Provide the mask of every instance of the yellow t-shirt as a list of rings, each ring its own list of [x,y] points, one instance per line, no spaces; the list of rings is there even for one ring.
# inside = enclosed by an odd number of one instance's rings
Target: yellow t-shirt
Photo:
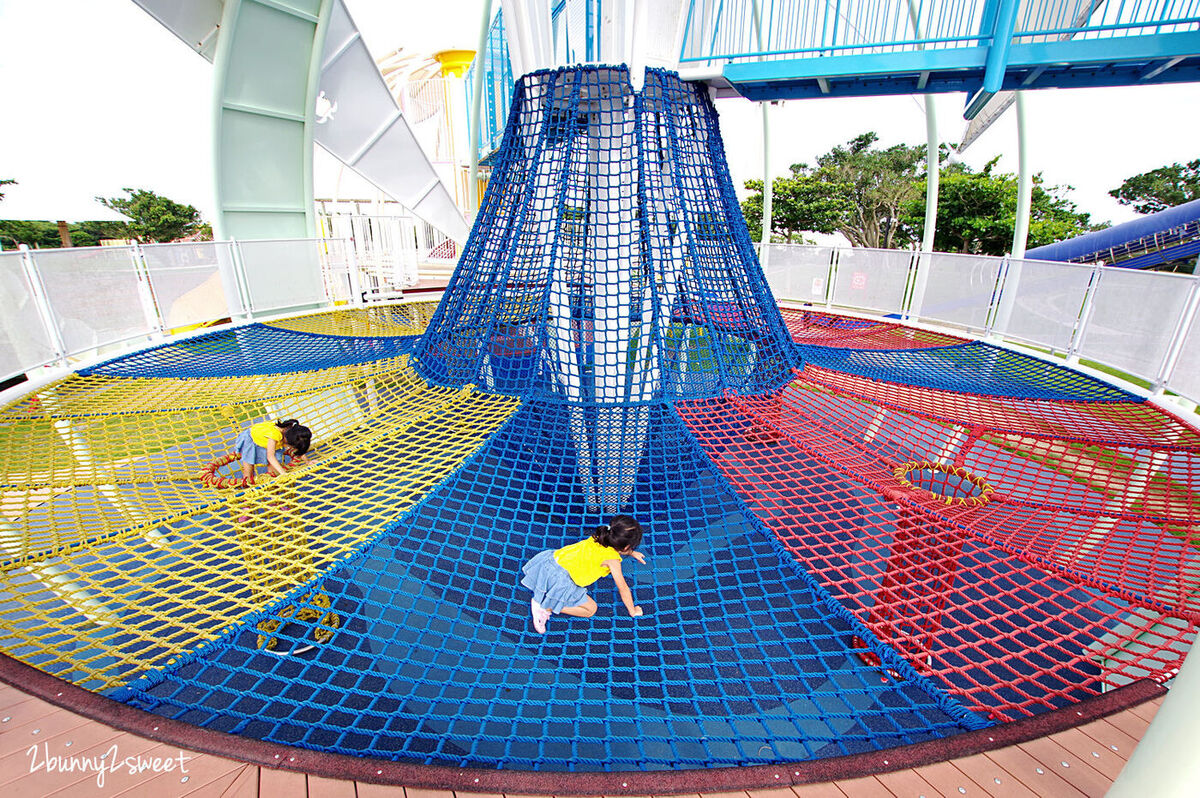
[[[614,548],[602,546],[593,538],[588,538],[558,550],[554,555],[554,560],[567,571],[577,585],[584,587],[591,585],[603,576],[609,575],[611,569],[602,563],[613,560],[621,561],[622,557]]]
[[[278,427],[274,422],[269,421],[255,424],[250,427],[250,431],[251,437],[254,443],[265,448],[267,447],[268,440],[274,440],[277,444],[283,442],[283,430]]]

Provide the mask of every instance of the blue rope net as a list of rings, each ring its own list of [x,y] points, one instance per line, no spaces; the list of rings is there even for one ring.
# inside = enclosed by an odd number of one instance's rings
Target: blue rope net
[[[901,661],[894,677],[863,664],[848,646],[853,634],[866,634],[803,574],[730,492],[674,413],[662,404],[644,408],[648,441],[640,457],[631,501],[648,531],[645,567],[627,560],[629,581],[647,616],[628,618],[608,579],[593,588],[600,612],[588,621],[553,618],[544,637],[531,631],[527,593],[517,585],[522,563],[541,549],[556,548],[586,535],[604,517],[589,509],[571,444],[571,409],[557,400],[527,404],[482,451],[375,544],[319,581],[343,623],[331,641],[305,657],[283,660],[257,649],[252,623],[185,663],[120,692],[119,697],[139,707],[207,727],[312,748],[417,762],[545,770],[608,770],[704,767],[803,760],[867,751],[950,735],[983,724]],[[279,631],[291,646],[311,637],[315,620]]]
[[[371,362],[394,357],[409,352],[418,340],[417,336],[389,336],[359,337],[328,335],[284,329],[259,323],[170,343],[116,358],[80,371],[81,375],[137,377],[196,378],[260,375],[312,370]]]
[[[869,378],[901,384],[981,395],[1043,400],[1078,401],[1141,401],[1139,397],[1084,374],[1026,355],[1001,349],[978,342],[916,350],[867,350],[796,344],[805,362],[821,367]]]
[[[416,369],[435,384],[473,384],[495,392],[530,395],[553,394],[574,402],[610,404],[766,390],[786,382],[798,360],[755,256],[727,170],[714,107],[701,87],[684,83],[671,73],[648,69],[644,89],[635,94],[625,67],[589,67],[536,72],[518,82],[506,132],[478,219],[443,301],[415,352]]]

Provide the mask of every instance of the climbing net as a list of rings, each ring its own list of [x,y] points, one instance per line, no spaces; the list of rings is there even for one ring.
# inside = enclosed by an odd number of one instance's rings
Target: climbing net
[[[1194,639],[1200,615],[1200,432],[1136,396],[1059,364],[999,347],[885,321],[775,306],[741,220],[708,95],[655,69],[637,93],[620,67],[544,71],[522,79],[482,211],[443,301],[325,312],[207,332],[101,363],[0,408],[0,651],[136,707],[220,731],[313,749],[444,765],[553,770],[697,768],[800,760],[887,749],[1049,711],[1138,679],[1169,680]],[[626,618],[609,581],[590,588],[601,610],[588,621],[553,618],[546,636],[533,633],[519,567],[537,552],[570,544],[618,511],[636,515],[646,528],[646,563],[625,569],[645,617]],[[253,423],[296,417],[314,432],[312,453],[280,476],[243,482],[233,440]]]
[[[1005,429],[992,428],[974,408],[992,398],[963,396],[887,385],[902,401],[876,403],[803,377],[774,395],[709,400],[680,407],[685,421],[750,506],[796,557],[879,637],[982,714],[1007,719],[1071,703],[1086,695],[1141,678],[1166,679],[1172,675],[1195,633],[1200,607],[1198,452],[1196,431],[1143,403],[1047,403],[1007,399],[992,409],[1004,414]],[[1119,431],[1108,441],[1095,433],[1101,427]],[[918,398],[938,409],[937,415],[921,412]]]
[[[43,669],[95,689],[109,688],[205,644],[247,618],[260,618],[275,602],[318,579],[321,572],[352,553],[440,481],[515,409],[515,400],[477,396],[462,390],[427,387],[400,358],[289,375],[180,379],[74,376],[34,393],[4,410],[0,427],[0,477],[3,481],[5,651]],[[316,431],[313,463],[235,491],[221,490],[199,478],[205,465],[222,458],[239,431],[255,421],[298,415]],[[397,449],[385,466],[375,452],[380,446]],[[342,501],[349,485],[356,486],[353,505]]]

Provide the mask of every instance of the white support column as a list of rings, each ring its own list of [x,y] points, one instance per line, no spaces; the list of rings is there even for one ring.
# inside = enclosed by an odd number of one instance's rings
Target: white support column
[[[468,202],[468,221],[472,225],[479,209],[478,180],[478,164],[481,130],[481,121],[484,72],[484,61],[491,21],[492,0],[484,0],[473,77],[471,114],[469,128],[469,145]]]
[[[1023,259],[1025,255],[1031,210],[1032,176],[1027,151],[1026,119],[1023,96],[1023,92],[1017,91],[1016,96],[1018,139],[1018,154],[1019,166],[1017,203],[1013,242],[1011,252],[1013,258]]]
[[[913,287],[903,317],[904,321],[919,315],[922,308],[928,280],[929,254],[934,251],[939,194],[940,164],[935,101],[932,95],[925,94],[924,100],[927,137],[927,180],[925,204],[924,229],[920,254],[916,257]],[[924,39],[925,35],[919,21],[919,10],[913,0],[908,0],[909,19],[916,39]],[[924,44],[918,44],[918,49],[924,49]]]
[[[761,104],[762,120],[763,182],[762,231],[760,245],[760,263],[765,272],[768,264],[773,215],[773,187],[770,167],[769,114],[770,103],[765,101]],[[764,52],[763,10],[765,5],[759,0],[752,0],[755,30],[759,53]]]
[[[760,263],[765,272],[768,265],[773,215],[773,193],[772,176],[770,168],[770,158],[769,135],[770,130],[769,117],[770,102],[761,102],[762,116],[763,177],[763,195],[762,232],[760,248]]]
[[[924,232],[921,249],[924,252],[933,252],[938,204],[940,167],[939,158],[939,146],[936,117],[936,106],[932,95],[926,94],[924,98],[927,136],[927,175],[926,208],[924,223]],[[914,0],[908,0],[909,17],[914,36],[919,40],[924,39],[925,34],[920,24],[919,10]],[[924,44],[918,44],[918,49],[924,49]]]

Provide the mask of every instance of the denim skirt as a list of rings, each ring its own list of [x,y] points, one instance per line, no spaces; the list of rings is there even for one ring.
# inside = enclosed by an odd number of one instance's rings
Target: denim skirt
[[[249,430],[243,430],[237,437],[233,445],[233,451],[238,454],[242,463],[257,465],[268,465],[266,448],[255,443]]]
[[[533,592],[533,598],[543,607],[558,613],[565,607],[577,606],[585,601],[588,595],[586,589],[576,584],[566,570],[554,560],[554,550],[546,550],[539,553],[523,566],[521,584]]]

